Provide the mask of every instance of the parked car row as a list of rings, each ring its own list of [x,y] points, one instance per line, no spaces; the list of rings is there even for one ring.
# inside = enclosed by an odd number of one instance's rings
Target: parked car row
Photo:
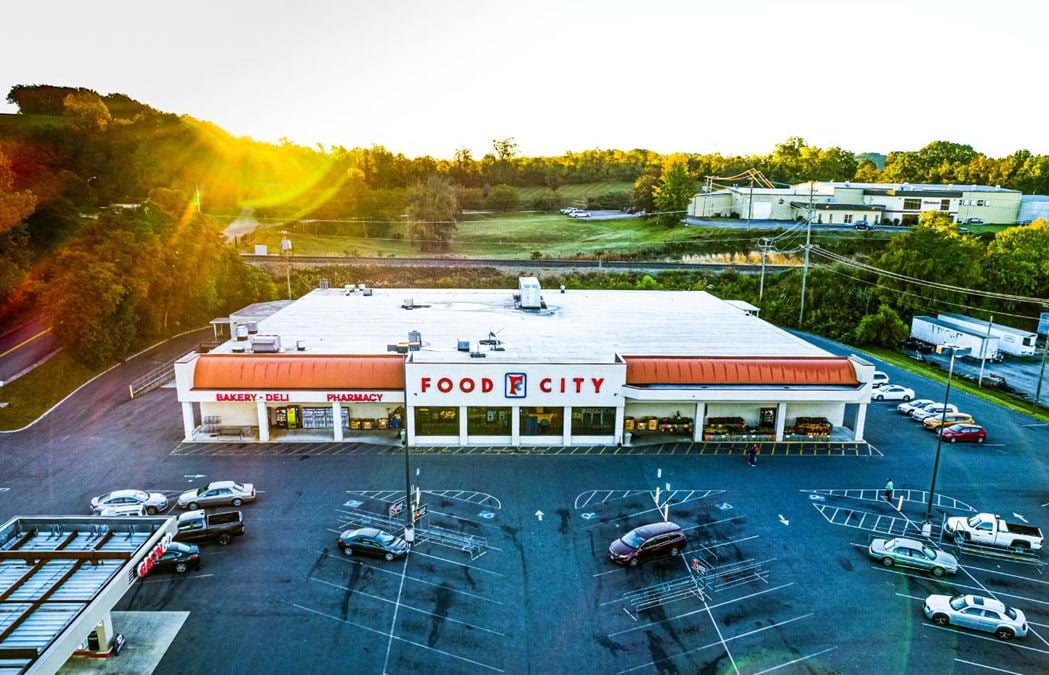
[[[950,443],[965,442],[983,443],[987,437],[987,430],[975,422],[970,414],[958,411],[954,404],[945,404],[929,399],[915,399],[902,402],[896,407],[899,413],[908,415],[913,419],[922,423],[924,429],[937,433],[942,438]]]
[[[214,542],[220,545],[228,545],[235,537],[243,535],[245,530],[242,514],[238,511],[208,514],[202,507],[230,505],[236,507],[256,500],[256,490],[252,484],[229,481],[219,481],[182,493],[176,501],[179,507],[188,510],[178,516],[175,534],[165,551],[151,567],[149,572],[166,570],[183,573],[191,569],[199,570],[201,565],[199,547],[189,542]],[[92,516],[112,517],[150,516],[166,512],[169,506],[168,498],[161,493],[130,489],[113,491],[93,498],[90,503]]]
[[[560,208],[560,213],[574,218],[587,218],[591,216],[590,212],[586,210],[573,207],[566,207],[561,209]]]

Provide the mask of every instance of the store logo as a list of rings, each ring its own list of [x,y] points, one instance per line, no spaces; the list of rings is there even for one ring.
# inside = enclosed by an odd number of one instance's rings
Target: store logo
[[[527,382],[525,373],[506,373],[504,378],[505,386],[505,398],[526,398],[526,386]]]

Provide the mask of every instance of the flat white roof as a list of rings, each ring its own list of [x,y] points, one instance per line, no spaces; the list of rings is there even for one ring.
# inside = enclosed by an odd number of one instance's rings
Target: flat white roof
[[[377,289],[366,296],[359,291],[347,296],[342,289],[316,289],[259,323],[259,334],[279,334],[285,352],[295,353],[296,340],[306,339],[306,354],[386,354],[388,345],[407,341],[409,331],[420,331],[423,349],[411,353],[414,361],[471,361],[469,354],[457,350],[458,341],[468,341],[474,349],[493,332],[506,351],[490,351],[489,346],[480,346],[488,361],[612,363],[617,355],[744,356],[827,356],[831,354],[703,291],[630,291],[545,289],[542,293],[548,309],[532,311],[514,308],[514,289],[481,290],[465,289]],[[213,353],[232,353],[233,339],[214,349]],[[416,308],[408,310],[401,307],[409,297]]]

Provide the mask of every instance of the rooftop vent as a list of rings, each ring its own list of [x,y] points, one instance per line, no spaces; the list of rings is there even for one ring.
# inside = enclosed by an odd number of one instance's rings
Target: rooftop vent
[[[298,339],[296,342],[296,347],[297,351],[306,351],[307,343],[305,339]]]
[[[237,341],[243,341],[248,339],[248,330],[247,326],[243,325],[237,325],[235,331],[235,336]]]
[[[541,288],[537,277],[519,277],[519,307],[522,309],[539,309],[543,308],[543,301],[541,295]]]
[[[277,353],[281,351],[281,340],[279,335],[255,335],[251,340],[252,351],[256,353]]]
[[[323,290],[325,290],[329,289],[329,279],[327,278],[321,278],[319,282],[319,288]]]
[[[457,340],[457,351],[462,352],[470,352],[470,345],[469,341],[465,340]]]
[[[246,325],[248,334],[250,335],[254,335],[258,333],[258,326],[257,322],[248,322],[244,325]]]
[[[365,288],[363,291],[363,295],[366,296],[372,296],[374,291],[370,288]]]
[[[235,344],[232,348],[232,353],[245,353],[246,349],[245,345],[241,344]]]

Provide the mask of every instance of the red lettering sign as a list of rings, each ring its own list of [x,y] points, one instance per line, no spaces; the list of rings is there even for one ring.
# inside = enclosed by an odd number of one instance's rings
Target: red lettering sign
[[[136,573],[139,578],[146,576],[164,554],[173,538],[173,535],[168,534],[141,560],[136,569]]]
[[[426,393],[435,386],[440,393],[450,393],[456,389],[464,393],[471,393],[478,391],[485,394],[492,393],[495,388],[493,379],[486,377],[479,378],[463,377],[456,380],[450,377],[441,377],[436,380],[436,386],[432,377],[421,377],[419,381],[421,393]],[[595,394],[600,394],[606,379],[602,377],[544,377],[538,381],[538,390],[543,393],[571,393],[582,394],[584,387],[589,379],[590,387],[585,387]],[[340,394],[339,400],[359,400],[341,398]],[[330,394],[329,400],[334,400]]]
[[[481,379],[481,389],[482,393],[489,393],[493,391],[494,387],[494,381],[486,377]]]
[[[471,378],[461,378],[459,385],[460,390],[465,393],[469,393],[473,391],[475,387],[475,381]]]
[[[437,387],[440,392],[445,393],[450,392],[453,386],[452,379],[445,377],[439,379],[437,383]]]
[[[594,388],[594,393],[599,394],[602,385],[604,381],[604,378],[591,378]]]
[[[383,399],[383,393],[331,393],[327,395],[328,402],[381,402]]]
[[[547,377],[540,380],[539,385],[539,389],[544,393],[551,393],[551,378]]]

